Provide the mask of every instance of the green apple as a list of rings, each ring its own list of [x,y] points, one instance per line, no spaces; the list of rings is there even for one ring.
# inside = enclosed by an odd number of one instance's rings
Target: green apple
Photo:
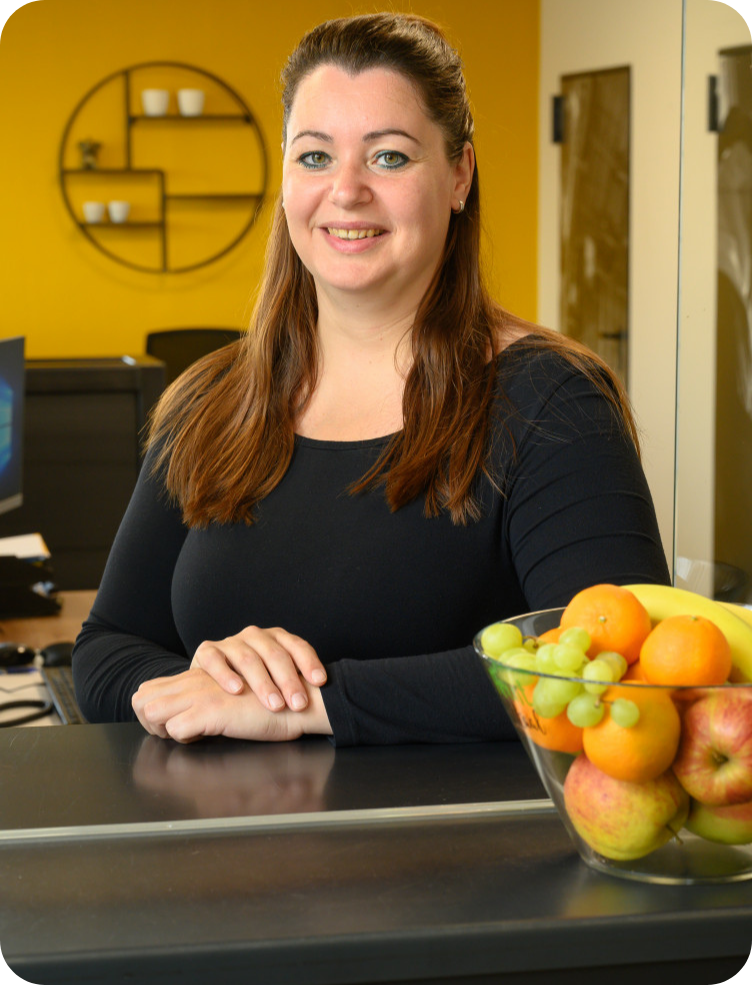
[[[676,835],[686,820],[689,810],[689,797],[670,770],[647,782],[637,783],[615,779],[600,770],[581,753],[571,766],[564,784],[565,805],[570,821],[581,838],[600,855],[613,860],[630,860],[642,857],[661,847]]]
[[[689,817],[685,825],[687,829],[707,840],[729,845],[752,844],[752,801],[740,804],[713,806],[692,801]]]

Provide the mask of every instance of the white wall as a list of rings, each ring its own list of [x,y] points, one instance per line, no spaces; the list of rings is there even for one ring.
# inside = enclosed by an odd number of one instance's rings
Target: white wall
[[[664,546],[670,564],[673,555],[674,497],[675,377],[677,309],[680,144],[682,0],[541,0],[540,150],[539,155],[539,285],[538,318],[542,324],[558,329],[559,247],[559,147],[550,142],[551,95],[560,92],[559,77],[570,73],[630,65],[632,72],[629,310],[630,393],[643,434],[643,461],[656,506]]]

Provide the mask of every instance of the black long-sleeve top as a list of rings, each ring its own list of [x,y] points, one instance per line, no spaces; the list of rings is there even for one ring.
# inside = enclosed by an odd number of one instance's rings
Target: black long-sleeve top
[[[493,429],[491,467],[497,480],[478,479],[482,518],[465,526],[454,525],[447,514],[427,519],[421,498],[392,513],[379,489],[351,496],[347,490],[377,458],[389,438],[343,443],[298,437],[290,467],[281,483],[258,505],[255,522],[187,529],[152,470],[150,452],[115,540],[95,603],[75,645],[73,667],[78,700],[89,721],[135,720],[130,698],[144,680],[185,671],[199,643],[232,635],[249,625],[280,626],[308,640],[327,667],[329,682],[321,689],[336,745],[466,741],[513,738],[513,730],[472,646],[473,636],[487,624],[512,615],[566,604],[579,589],[594,583],[670,582],[651,497],[635,450],[607,400],[585,376],[556,354],[529,349],[522,339],[497,357],[498,404]]]

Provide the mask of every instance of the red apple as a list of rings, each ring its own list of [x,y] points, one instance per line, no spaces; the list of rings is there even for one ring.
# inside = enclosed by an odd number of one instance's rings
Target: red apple
[[[710,841],[731,845],[752,844],[752,802],[722,806],[707,805],[694,801],[691,806],[689,817],[685,825],[688,830]]]
[[[717,689],[708,689],[703,696],[689,706],[683,716],[682,731],[678,752],[672,767],[684,789],[695,799],[705,804],[716,805],[740,804],[752,799],[752,688],[725,686]]]
[[[689,797],[670,770],[647,782],[637,783],[616,779],[599,770],[581,753],[570,767],[564,785],[565,805],[570,821],[581,838],[600,855],[613,860],[628,860],[643,857],[668,842],[682,827],[689,811]]]

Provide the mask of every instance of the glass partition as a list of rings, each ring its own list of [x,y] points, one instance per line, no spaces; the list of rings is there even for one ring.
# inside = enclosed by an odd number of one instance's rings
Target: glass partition
[[[752,42],[747,23],[738,12],[724,3],[705,0],[685,0],[683,79],[681,210],[677,390],[675,558],[677,584],[726,601],[752,602]]]
[[[561,182],[562,204],[560,221],[561,267],[560,305],[561,331],[587,345],[601,356],[619,376],[624,384],[628,386],[628,315],[630,148],[630,70],[629,66],[562,77],[563,129],[561,136]]]
[[[675,448],[679,184],[681,136],[682,0],[632,0],[628,3],[604,3],[600,0],[540,0],[539,195],[538,254],[538,320],[544,325],[580,337],[603,355],[625,381],[642,433],[643,463],[655,504],[663,545],[670,564],[674,558]],[[564,142],[553,130],[555,114],[564,119]]]

